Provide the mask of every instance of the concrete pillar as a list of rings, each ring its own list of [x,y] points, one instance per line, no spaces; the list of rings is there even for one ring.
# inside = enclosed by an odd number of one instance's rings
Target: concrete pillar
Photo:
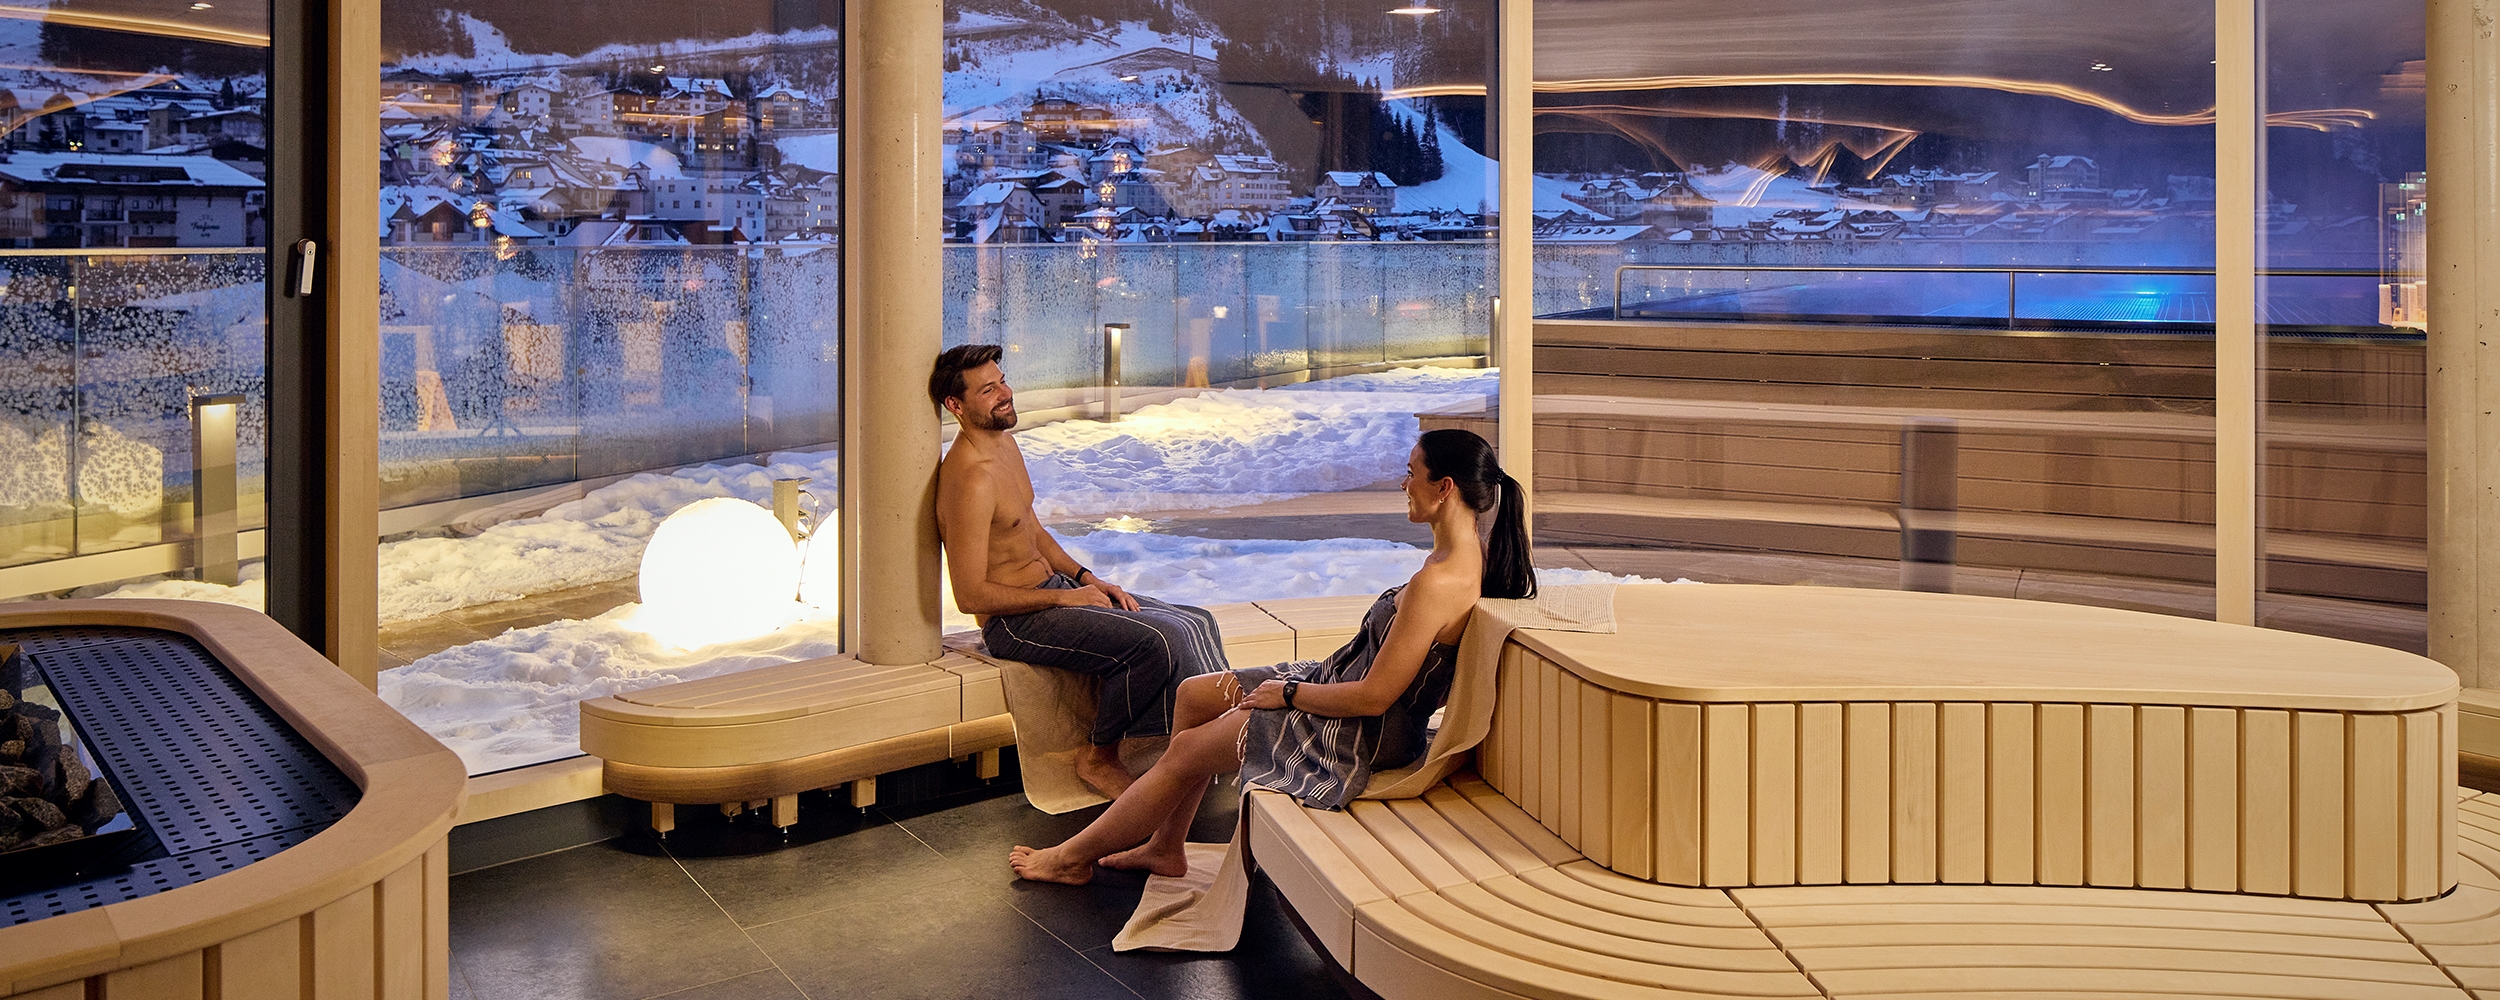
[[[2500,328],[2500,48],[2492,24],[2500,9],[2492,0],[2431,0],[2427,3],[2428,143],[2428,383],[2429,653],[2458,672],[2467,687],[2500,683],[2500,572],[2500,397],[2500,358],[2491,345]]]
[[[1534,486],[1533,381],[1533,76],[1534,20],[1531,0],[1499,0],[1496,77],[1493,84],[1498,185],[1497,253],[1500,299],[1490,353],[1502,372],[1498,393],[1499,417],[1496,445],[1505,470],[1525,486]]]
[[[923,387],[942,340],[941,258],[942,1],[938,0],[877,0],[846,4],[845,209],[847,378],[846,480],[847,557],[857,561],[849,578],[856,652],[873,664],[927,663],[940,655],[940,558],[933,505],[940,425]]]
[[[2262,74],[2258,36],[2257,0],[2218,0],[2215,4],[2216,184],[2215,392],[2216,408],[2215,481],[2216,621],[2233,624],[2255,625],[2258,556],[2255,494],[2257,482],[2257,394],[2256,269],[2260,264],[2257,220],[2262,179]]]

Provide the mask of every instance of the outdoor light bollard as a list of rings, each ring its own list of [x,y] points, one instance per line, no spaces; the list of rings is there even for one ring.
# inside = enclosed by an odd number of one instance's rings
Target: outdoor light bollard
[[[193,496],[193,553],[201,581],[230,587],[239,583],[237,428],[243,396],[236,394],[196,396],[191,401]]]
[[[775,479],[773,484],[772,507],[774,515],[789,533],[794,543],[806,540],[814,529],[813,519],[815,512],[804,508],[802,502],[815,500],[813,495],[802,488],[813,479],[809,477]]]
[[[1131,325],[1126,323],[1107,323],[1102,326],[1103,344],[1103,362],[1104,420],[1110,422],[1121,420],[1122,342]]]
[[[1901,588],[1905,591],[1952,593],[1957,542],[1955,514],[1958,508],[1958,428],[1953,420],[1915,417],[1902,428],[1900,471]]]

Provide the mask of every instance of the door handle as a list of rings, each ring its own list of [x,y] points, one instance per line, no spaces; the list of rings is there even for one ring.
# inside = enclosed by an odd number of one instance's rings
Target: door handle
[[[292,297],[303,298],[310,297],[316,288],[318,247],[317,241],[307,238],[296,240],[292,246],[292,279],[289,283],[289,293]]]

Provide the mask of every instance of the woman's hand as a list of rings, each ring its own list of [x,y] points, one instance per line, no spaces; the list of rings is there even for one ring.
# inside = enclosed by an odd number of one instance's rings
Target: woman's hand
[[[1271,679],[1264,682],[1243,699],[1241,704],[1249,708],[1267,710],[1286,708],[1283,691],[1285,682],[1281,680]]]

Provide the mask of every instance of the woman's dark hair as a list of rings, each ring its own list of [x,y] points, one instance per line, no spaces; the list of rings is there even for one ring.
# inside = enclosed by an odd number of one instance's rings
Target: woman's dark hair
[[[1500,598],[1530,598],[1537,592],[1524,516],[1524,492],[1520,484],[1501,469],[1492,447],[1480,436],[1464,429],[1446,428],[1424,433],[1418,442],[1426,472],[1433,480],[1450,479],[1455,483],[1459,498],[1478,514],[1499,508],[1487,544],[1481,596]]]

